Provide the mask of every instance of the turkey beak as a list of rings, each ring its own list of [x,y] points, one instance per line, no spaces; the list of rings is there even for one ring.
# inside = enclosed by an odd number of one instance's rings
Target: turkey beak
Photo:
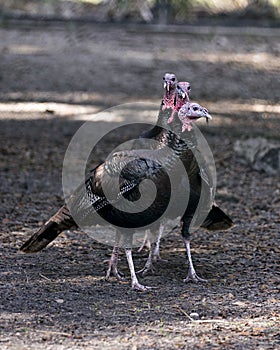
[[[169,92],[170,90],[170,83],[169,83],[165,81],[164,84],[164,89],[168,90],[166,91]]]
[[[206,119],[207,124],[209,120],[212,120],[212,116],[209,114],[207,110],[203,110],[202,115],[201,116],[206,118]]]

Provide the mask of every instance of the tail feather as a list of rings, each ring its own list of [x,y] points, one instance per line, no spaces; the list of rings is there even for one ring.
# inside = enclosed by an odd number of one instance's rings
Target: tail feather
[[[211,210],[205,220],[201,226],[201,227],[206,228],[206,229],[211,231],[218,230],[226,230],[234,226],[234,224],[230,217],[222,211],[219,207],[214,204]]]
[[[34,253],[39,251],[46,247],[49,243],[53,241],[61,232],[72,227],[76,227],[75,221],[73,219],[69,211],[66,206],[62,206],[56,214],[49,219],[45,224],[41,226],[39,230],[32,235],[20,248],[20,251],[27,253]]]

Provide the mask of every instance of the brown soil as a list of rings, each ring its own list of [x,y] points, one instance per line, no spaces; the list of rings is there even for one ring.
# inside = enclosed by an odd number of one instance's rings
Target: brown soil
[[[243,164],[233,151],[234,141],[252,136],[260,136],[279,140],[280,121],[279,96],[279,29],[255,30],[248,32],[246,28],[229,31],[214,27],[208,32],[187,28],[179,33],[168,33],[110,26],[62,24],[45,27],[14,24],[0,30],[0,106],[1,110],[0,127],[1,205],[0,238],[2,246],[0,267],[1,277],[0,292],[1,296],[0,349],[200,349],[277,349],[280,341],[279,326],[279,179],[253,170],[247,165]],[[71,137],[83,122],[79,117],[117,104],[142,100],[160,103],[162,74],[167,71],[174,71],[181,80],[186,79],[192,83],[192,98],[208,107],[215,120],[208,126],[200,126],[215,155],[218,176],[217,201],[232,217],[236,225],[231,231],[211,233],[201,230],[194,233],[192,246],[193,258],[199,274],[210,281],[204,284],[185,284],[183,280],[187,271],[184,248],[179,231],[165,237],[162,242],[162,257],[167,260],[158,264],[156,274],[139,279],[144,283],[158,288],[149,292],[142,293],[130,290],[129,273],[123,253],[120,258],[120,267],[128,278],[122,284],[113,278],[108,282],[103,280],[111,247],[102,245],[80,231],[70,231],[63,234],[48,248],[35,255],[21,255],[17,249],[43,221],[58,208],[62,201],[61,174],[63,157]],[[135,264],[138,269],[143,266],[148,252],[135,253]],[[108,151],[101,149],[99,162]],[[125,140],[128,136],[120,133],[119,140]]]

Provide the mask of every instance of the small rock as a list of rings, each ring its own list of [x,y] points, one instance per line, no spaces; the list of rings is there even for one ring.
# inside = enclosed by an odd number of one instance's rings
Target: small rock
[[[243,157],[243,162],[248,163],[252,166],[252,168],[258,171],[264,171],[270,175],[276,175],[280,174],[280,144],[275,142],[271,142],[264,138],[258,137],[256,138],[250,138],[244,141],[239,140],[235,142],[234,150],[242,159]]]
[[[60,304],[64,303],[64,300],[62,299],[56,299],[55,301]]]
[[[197,320],[200,318],[198,313],[196,312],[191,312],[193,313],[189,313],[191,314],[189,315],[192,319]]]

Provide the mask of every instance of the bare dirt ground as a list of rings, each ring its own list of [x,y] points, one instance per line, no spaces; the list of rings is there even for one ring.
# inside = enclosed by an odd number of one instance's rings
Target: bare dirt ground
[[[234,141],[259,135],[279,142],[280,120],[279,91],[280,48],[278,29],[256,29],[247,33],[246,28],[226,31],[221,28],[193,32],[188,28],[180,33],[166,33],[147,30],[95,25],[62,24],[50,26],[13,23],[0,29],[0,112],[1,218],[0,222],[1,258],[0,266],[1,278],[0,290],[1,296],[0,349],[275,349],[280,347],[279,318],[279,225],[280,189],[279,178],[255,171],[242,163],[233,150]],[[83,232],[73,231],[62,234],[50,247],[35,255],[20,255],[18,248],[42,222],[55,212],[62,202],[61,177],[62,161],[69,141],[84,119],[96,112],[121,103],[139,101],[160,103],[162,74],[167,71],[174,71],[181,80],[189,80],[192,85],[192,98],[208,107],[214,118],[210,125],[200,126],[213,151],[218,174],[217,201],[232,217],[236,225],[231,231],[211,233],[201,230],[194,233],[192,247],[194,262],[200,275],[210,281],[204,284],[186,284],[182,281],[187,272],[184,248],[179,231],[164,237],[162,244],[162,257],[168,261],[158,264],[156,274],[139,279],[144,283],[158,288],[151,292],[143,293],[130,290],[129,272],[124,255],[120,256],[120,268],[126,273],[127,281],[119,284],[113,277],[109,282],[103,280],[111,248],[96,242]],[[143,266],[148,252],[135,253],[135,265],[139,268]],[[96,162],[103,160],[108,151],[102,147]],[[117,141],[127,140],[128,135],[120,133]],[[106,121],[98,120],[97,127]],[[132,130],[131,134],[137,135],[138,130]],[[198,314],[197,318],[190,316],[194,312]]]

